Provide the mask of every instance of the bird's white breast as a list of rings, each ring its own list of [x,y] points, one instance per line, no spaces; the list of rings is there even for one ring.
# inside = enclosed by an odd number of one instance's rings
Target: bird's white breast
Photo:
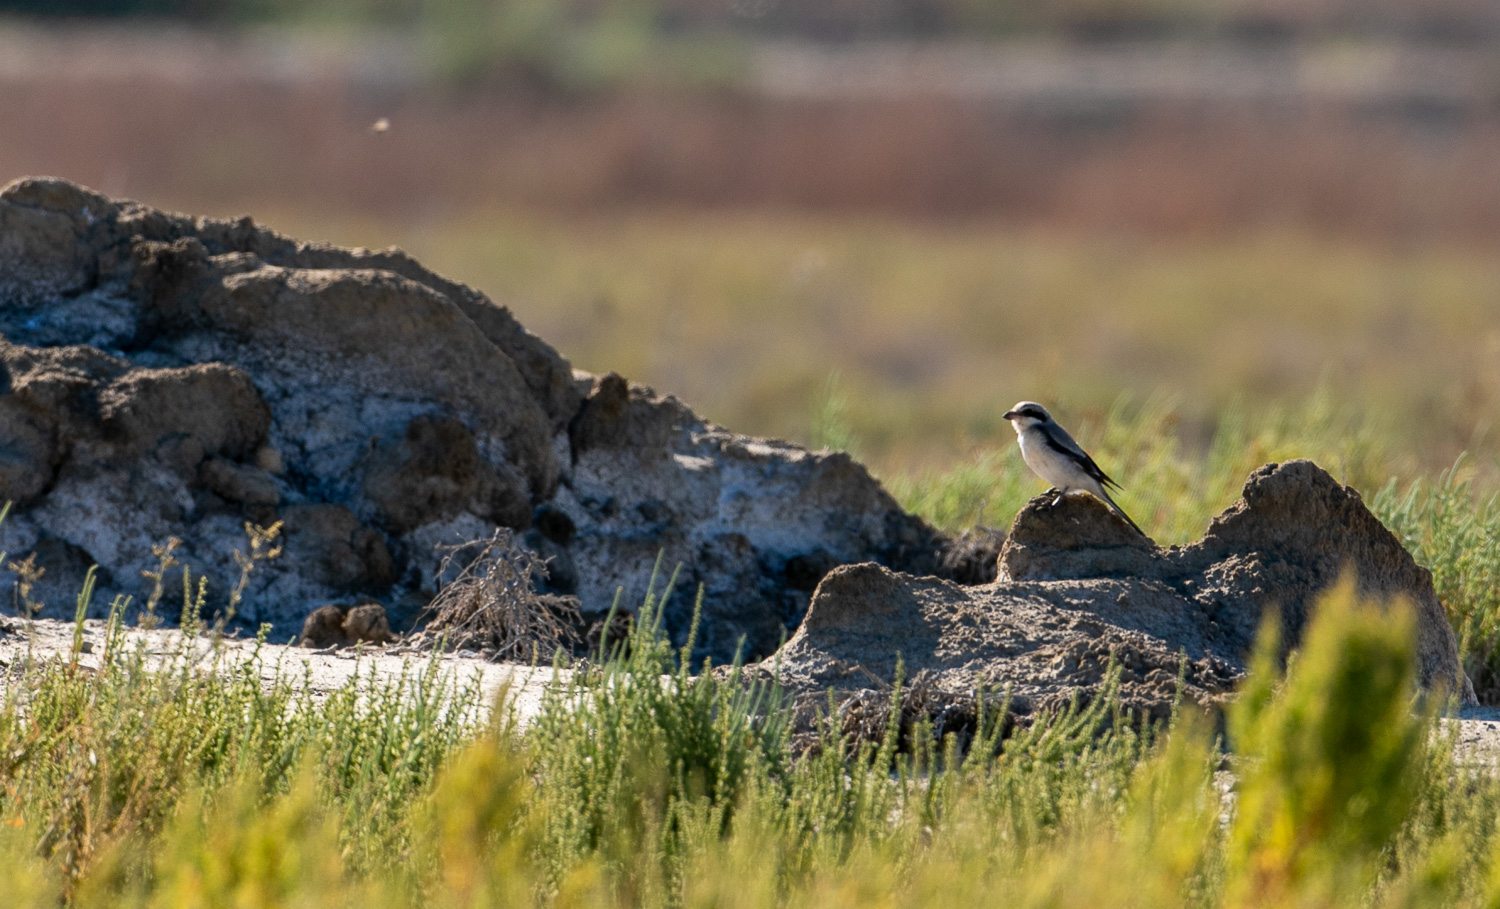
[[[1082,473],[1073,462],[1048,445],[1040,429],[1033,427],[1019,433],[1018,439],[1023,459],[1030,468],[1046,482],[1059,489],[1078,488]]]

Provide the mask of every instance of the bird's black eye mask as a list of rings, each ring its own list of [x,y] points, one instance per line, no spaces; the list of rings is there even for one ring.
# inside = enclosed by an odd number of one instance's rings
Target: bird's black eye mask
[[[1018,416],[1028,417],[1043,421],[1046,421],[1048,418],[1046,414],[1038,409],[1034,408],[1027,408],[1018,412]]]

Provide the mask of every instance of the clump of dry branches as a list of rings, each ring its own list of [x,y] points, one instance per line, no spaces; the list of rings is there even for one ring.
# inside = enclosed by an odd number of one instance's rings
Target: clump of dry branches
[[[549,658],[557,649],[570,647],[577,639],[581,619],[575,599],[536,593],[535,582],[546,575],[546,560],[520,544],[511,531],[501,528],[488,539],[441,547],[444,554],[439,571],[440,591],[427,608],[427,632],[441,635],[450,647],[477,649],[498,660],[524,660]]]

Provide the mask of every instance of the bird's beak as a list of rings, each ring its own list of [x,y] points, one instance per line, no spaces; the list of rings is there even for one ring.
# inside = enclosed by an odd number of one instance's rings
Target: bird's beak
[[[1012,420],[1016,418],[1017,414],[1013,411],[1008,411],[1003,415],[1003,419]]]

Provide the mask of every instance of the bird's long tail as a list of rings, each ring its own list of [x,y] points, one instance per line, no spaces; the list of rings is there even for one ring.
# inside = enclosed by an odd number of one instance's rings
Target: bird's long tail
[[[1135,530],[1143,536],[1147,536],[1144,532],[1131,518],[1109,495],[1109,494],[1101,489],[1100,494],[1103,501],[1108,505],[1111,510],[1121,518]]]

